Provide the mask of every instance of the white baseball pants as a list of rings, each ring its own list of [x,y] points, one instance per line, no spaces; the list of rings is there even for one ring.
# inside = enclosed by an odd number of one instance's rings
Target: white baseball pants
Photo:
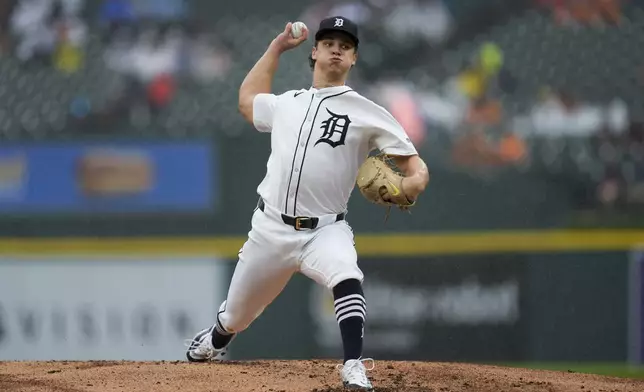
[[[357,279],[362,282],[364,276],[357,264],[357,257],[352,229],[346,221],[322,220],[316,229],[296,231],[293,227],[282,222],[278,211],[266,204],[263,211],[256,209],[252,217],[251,228],[246,241],[240,251],[239,258],[229,288],[226,301],[222,303],[218,317],[221,324],[229,333],[237,333],[247,328],[282,291],[294,273],[299,272],[331,290],[336,285],[346,279]]]

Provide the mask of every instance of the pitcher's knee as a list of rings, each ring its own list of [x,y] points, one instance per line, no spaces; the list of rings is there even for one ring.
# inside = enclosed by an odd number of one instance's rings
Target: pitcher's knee
[[[340,283],[344,281],[351,280],[356,280],[362,283],[364,279],[364,274],[357,265],[353,265],[353,266],[345,270],[334,273],[330,276],[327,285],[329,289],[333,289],[335,287]]]

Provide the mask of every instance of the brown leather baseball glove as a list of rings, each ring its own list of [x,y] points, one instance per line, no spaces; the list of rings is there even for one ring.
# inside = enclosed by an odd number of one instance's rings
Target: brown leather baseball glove
[[[415,201],[410,201],[404,193],[402,187],[402,182],[404,175],[400,173],[395,165],[390,158],[383,154],[368,157],[359,169],[356,183],[363,196],[369,201],[376,204],[390,207],[395,206],[405,211],[415,204]]]

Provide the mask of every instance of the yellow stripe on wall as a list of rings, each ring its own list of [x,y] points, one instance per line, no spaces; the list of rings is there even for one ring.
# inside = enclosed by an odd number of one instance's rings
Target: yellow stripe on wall
[[[475,232],[452,234],[369,234],[356,236],[356,247],[360,256],[407,256],[452,254],[526,252],[571,251],[624,251],[640,246],[644,247],[644,230],[550,230],[546,231],[513,231]],[[94,255],[203,256],[212,256],[231,259],[235,259],[246,237],[173,237],[127,238],[65,238],[43,239],[6,238],[0,240],[0,255],[27,256]]]

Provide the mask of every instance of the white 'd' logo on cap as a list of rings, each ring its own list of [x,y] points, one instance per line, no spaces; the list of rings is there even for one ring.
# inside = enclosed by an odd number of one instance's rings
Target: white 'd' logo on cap
[[[344,22],[344,20],[340,18],[336,18],[335,21],[334,27],[342,27]]]

